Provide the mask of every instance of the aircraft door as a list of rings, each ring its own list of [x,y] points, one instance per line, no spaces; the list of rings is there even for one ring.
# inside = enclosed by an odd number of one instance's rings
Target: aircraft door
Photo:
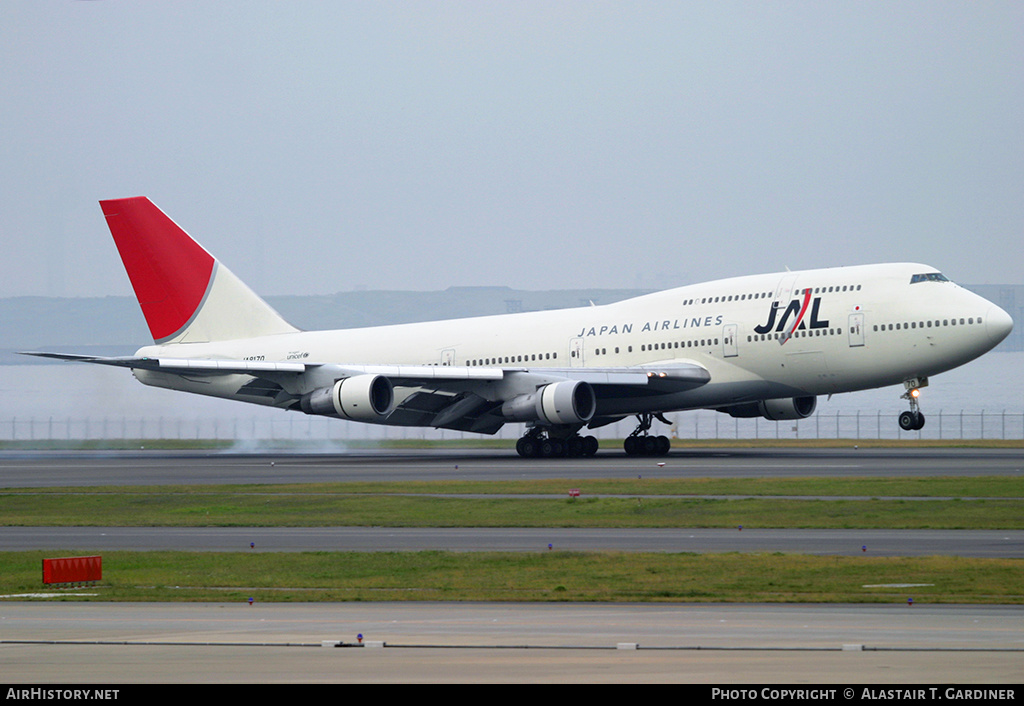
[[[737,340],[738,332],[738,328],[737,324],[726,324],[723,329],[723,353],[725,358],[738,356],[738,344]]]
[[[454,365],[455,355],[455,349],[446,349],[442,351],[440,364],[443,366],[450,366]]]
[[[865,345],[864,328],[864,313],[854,313],[849,315],[849,347],[860,347]]]
[[[784,309],[793,297],[795,281],[798,275],[792,274],[787,274],[780,282],[775,294],[774,301],[775,305]]]
[[[570,339],[570,351],[569,353],[570,367],[583,367],[584,363],[584,342],[582,337],[578,337]]]

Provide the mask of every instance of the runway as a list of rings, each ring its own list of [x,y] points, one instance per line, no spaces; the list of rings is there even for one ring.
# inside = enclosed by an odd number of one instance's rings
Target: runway
[[[895,605],[501,604],[394,603],[298,604],[158,604],[48,603],[9,596],[0,599],[0,678],[10,683],[117,684],[145,683],[454,682],[786,684],[1019,683],[1024,643],[1024,612],[1019,607]],[[387,452],[333,455],[148,454],[0,454],[0,487],[338,482],[360,480],[501,479],[631,477],[704,477],[1016,475],[1024,469],[1024,450],[851,450],[680,450],[659,461],[608,453],[587,461],[565,459],[531,462],[500,452]],[[0,531],[0,550],[201,549],[215,551],[413,551],[424,549],[527,551],[587,550],[720,552],[743,551],[882,556],[937,554],[1002,557],[1024,557],[1024,533],[1017,531],[765,530],[751,528],[658,530],[307,528],[18,528]],[[322,642],[353,644],[361,632],[368,647],[324,648]]]
[[[610,451],[593,459],[522,460],[511,452],[471,451],[433,453],[424,451],[383,451],[342,454],[262,454],[137,452],[73,454],[0,454],[0,485],[7,487],[68,487],[153,485],[386,481],[547,479],[728,477],[982,475],[1016,475],[1024,470],[1024,449],[829,449],[731,449],[677,450],[662,459],[639,459]],[[1024,531],[884,530],[795,530],[743,528],[673,529],[374,528],[370,527],[289,528],[82,528],[28,527],[5,529],[0,536],[0,550],[57,549],[80,551],[131,550],[249,551],[252,543],[257,551],[417,551],[435,549],[458,551],[543,551],[549,548],[580,551],[747,552],[785,552],[824,555],[1024,557]]]
[[[902,448],[862,449],[850,448],[716,449],[673,450],[666,458],[631,458],[620,451],[607,450],[590,459],[521,459],[512,451],[477,450],[453,451],[362,451],[332,454],[151,452],[40,453],[0,452],[0,487],[53,487],[57,486],[219,484],[257,483],[261,484],[378,481],[579,479],[592,478],[788,477],[815,476],[901,477],[1006,475],[1024,477],[1024,449]]]

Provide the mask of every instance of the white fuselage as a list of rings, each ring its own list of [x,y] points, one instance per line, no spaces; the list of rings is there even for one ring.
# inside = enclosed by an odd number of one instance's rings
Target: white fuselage
[[[837,393],[896,384],[941,373],[982,355],[1008,335],[1012,322],[1004,310],[952,282],[927,278],[912,283],[913,276],[937,272],[924,264],[896,263],[745,276],[686,286],[602,306],[344,330],[288,333],[215,342],[178,343],[143,347],[138,356],[300,362],[462,366],[468,368],[647,368],[676,363],[697,363],[711,373],[708,384],[649,403],[652,411],[727,406],[754,400]],[[221,386],[208,380],[193,383],[158,373],[137,370],[138,379],[150,384],[233,398],[238,384]],[[598,400],[598,415],[633,414],[638,408],[635,397],[626,402],[614,398]]]

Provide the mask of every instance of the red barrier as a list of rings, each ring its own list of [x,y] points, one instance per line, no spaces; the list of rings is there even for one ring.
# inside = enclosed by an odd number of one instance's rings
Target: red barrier
[[[43,559],[42,566],[43,584],[93,582],[102,580],[102,561],[101,556],[88,556],[86,557],[71,557],[48,559]]]

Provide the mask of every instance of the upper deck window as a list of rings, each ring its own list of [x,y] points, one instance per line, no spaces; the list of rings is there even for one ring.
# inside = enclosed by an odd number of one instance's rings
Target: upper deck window
[[[918,274],[912,275],[911,284],[927,281],[940,282],[948,282],[949,280],[943,274],[936,272],[930,273]]]

